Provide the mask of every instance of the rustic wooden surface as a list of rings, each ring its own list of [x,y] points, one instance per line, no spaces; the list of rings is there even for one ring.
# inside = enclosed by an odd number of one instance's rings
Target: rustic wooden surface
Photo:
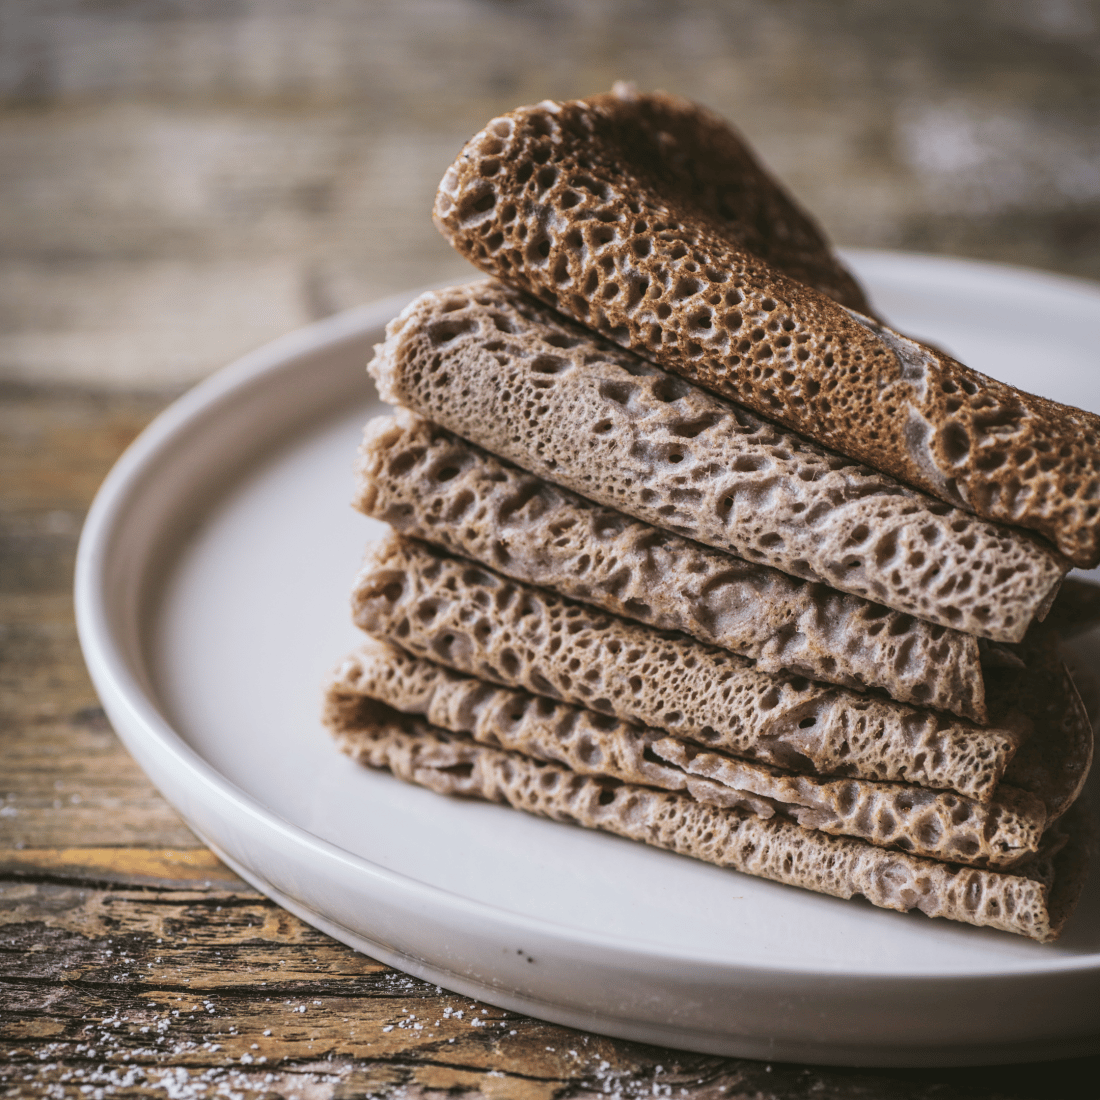
[[[78,651],[69,592],[76,539],[92,493],[122,447],[168,399],[164,387],[190,382],[269,337],[349,305],[464,271],[427,219],[435,183],[465,138],[494,114],[526,101],[590,94],[624,77],[698,98],[737,121],[773,167],[843,243],[958,253],[1100,278],[1100,178],[1094,102],[1100,90],[1100,8],[1086,0],[1027,4],[716,0],[670,5],[659,0],[335,0],[316,6],[268,0],[0,3],[0,377],[40,387],[0,391],[0,1096],[101,1097],[650,1097],[859,1100],[1070,1097],[1075,1073],[1095,1082],[1100,1060],[988,1070],[897,1072],[811,1068],[691,1055],[574,1032],[478,1004],[407,977],[328,939],[260,897],[205,850],[126,755],[100,711]],[[93,385],[95,392],[41,388],[43,382]]]
[[[0,407],[0,1096],[229,1098],[278,1097],[532,1098],[653,1097],[854,1100],[1015,1100],[1082,1095],[1071,1082],[1100,1076],[1100,1058],[1006,1068],[917,1072],[804,1067],[688,1054],[572,1031],[483,1005],[404,975],[316,932],[250,889],[201,845],[130,760],[105,720],[83,667],[73,623],[70,586],[77,536],[89,499],[115,457],[166,398],[9,388]]]
[[[698,99],[741,126],[765,160],[841,244],[957,254],[1100,278],[1100,4],[1095,0],[771,0],[332,0],[311,4],[296,0],[36,0],[0,1],[0,378],[132,387],[188,383],[275,335],[334,311],[470,270],[437,235],[428,217],[436,185],[465,140],[496,115],[525,102],[590,95],[624,78]]]

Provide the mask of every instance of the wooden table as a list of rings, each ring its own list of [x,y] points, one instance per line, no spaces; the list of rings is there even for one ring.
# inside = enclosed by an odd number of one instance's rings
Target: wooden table
[[[648,1097],[873,1100],[1056,1097],[1080,1094],[1070,1081],[1100,1079],[1100,1058],[1004,1068],[951,1071],[891,1071],[818,1068],[695,1055],[577,1032],[493,1008],[405,976],[313,930],[248,887],[201,845],[130,760],[99,708],[78,649],[69,591],[80,522],[97,486],[120,451],[166,401],[166,396],[98,395],[55,390],[9,389],[0,393],[0,685],[0,1096],[99,1097],[461,1097]]]

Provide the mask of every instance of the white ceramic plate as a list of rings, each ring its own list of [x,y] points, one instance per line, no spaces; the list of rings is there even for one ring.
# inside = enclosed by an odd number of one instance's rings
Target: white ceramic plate
[[[107,713],[133,755],[200,836],[249,881],[308,922],[383,961],[466,995],[577,1028],[705,1052],[792,1061],[862,1065],[972,1064],[1093,1053],[1100,1048],[1100,875],[1094,875],[1061,943],[1044,947],[1013,936],[822,897],[492,805],[446,799],[356,766],[335,751],[317,719],[325,674],[358,640],[348,618],[347,593],[364,543],[379,527],[350,510],[351,466],[362,423],[381,408],[362,368],[385,323],[412,295],[324,321],[262,348],[198,386],[159,417],[119,461],[95,500],[82,538],[77,573],[77,611],[85,657]],[[934,340],[977,368],[1035,391],[1100,411],[1095,334],[1100,316],[1100,287],[1031,272],[934,258],[865,253],[850,256],[882,312],[901,328]]]

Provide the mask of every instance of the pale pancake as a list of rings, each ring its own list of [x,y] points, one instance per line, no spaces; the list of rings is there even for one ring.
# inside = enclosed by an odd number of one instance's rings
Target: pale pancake
[[[1036,724],[1025,714],[1007,714],[1001,726],[980,727],[960,719],[800,678],[762,673],[747,659],[678,634],[624,619],[514,580],[415,540],[392,535],[371,544],[352,591],[353,621],[368,634],[389,640],[413,653],[492,682],[517,687],[688,738],[704,746],[802,773],[904,782],[956,792],[987,803],[1017,749]]]
[[[748,562],[633,519],[527,473],[431,423],[400,409],[398,416],[376,418],[367,427],[357,466],[355,507],[402,533],[432,542],[452,552],[484,562],[505,575],[661,628],[677,630],[753,659],[760,671],[794,674],[859,690],[879,687],[896,700],[952,712],[980,723],[987,717],[978,642],[972,636],[926,622],[760,564]]]
[[[489,747],[379,704],[359,712],[356,727],[337,732],[339,747],[364,765],[391,770],[395,775],[441,793],[488,799],[570,824],[599,829],[756,876],[843,898],[861,895],[876,906],[903,911],[918,909],[926,914],[1016,933],[1045,943],[1056,939],[1078,898],[1083,881],[1084,850],[1076,834],[1058,825],[1049,831],[1040,852],[1009,873],[943,863],[877,847],[852,837],[835,837],[776,818],[766,820],[752,814],[702,805],[686,794],[579,775],[564,767]]]
[[[527,471],[597,502],[684,537],[953,629],[1002,641],[1019,641],[1034,618],[1042,618],[1069,565],[1064,558],[1026,532],[990,523],[903,486],[882,474],[835,455],[635,357],[500,283],[481,282],[422,295],[387,327],[387,336],[369,367],[385,400],[407,407]]]
[[[504,688],[446,668],[374,639],[347,658],[334,674],[327,693],[326,724],[333,730],[355,727],[361,709],[380,701],[403,713],[422,716],[439,728],[470,735],[475,741],[566,766],[578,774],[602,776],[661,789],[687,791],[699,803],[742,810],[767,819],[779,814],[807,827],[937,859],[1001,869],[1013,866],[1037,850],[1048,818],[1039,798],[1002,783],[988,805],[948,792],[929,791],[909,784],[827,779],[794,774],[706,749],[665,733],[520,690]]]

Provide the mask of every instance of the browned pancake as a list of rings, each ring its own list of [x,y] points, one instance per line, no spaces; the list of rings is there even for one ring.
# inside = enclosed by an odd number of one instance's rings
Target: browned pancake
[[[806,230],[773,180],[760,172],[735,135],[695,105],[669,96],[625,94],[519,108],[491,122],[467,144],[441,183],[435,206],[435,222],[454,246],[480,268],[519,287],[615,341],[824,445],[988,519],[1030,528],[1047,537],[1078,566],[1100,564],[1100,417],[1016,390],[888,329],[865,315],[865,305],[822,267],[823,243]]]

